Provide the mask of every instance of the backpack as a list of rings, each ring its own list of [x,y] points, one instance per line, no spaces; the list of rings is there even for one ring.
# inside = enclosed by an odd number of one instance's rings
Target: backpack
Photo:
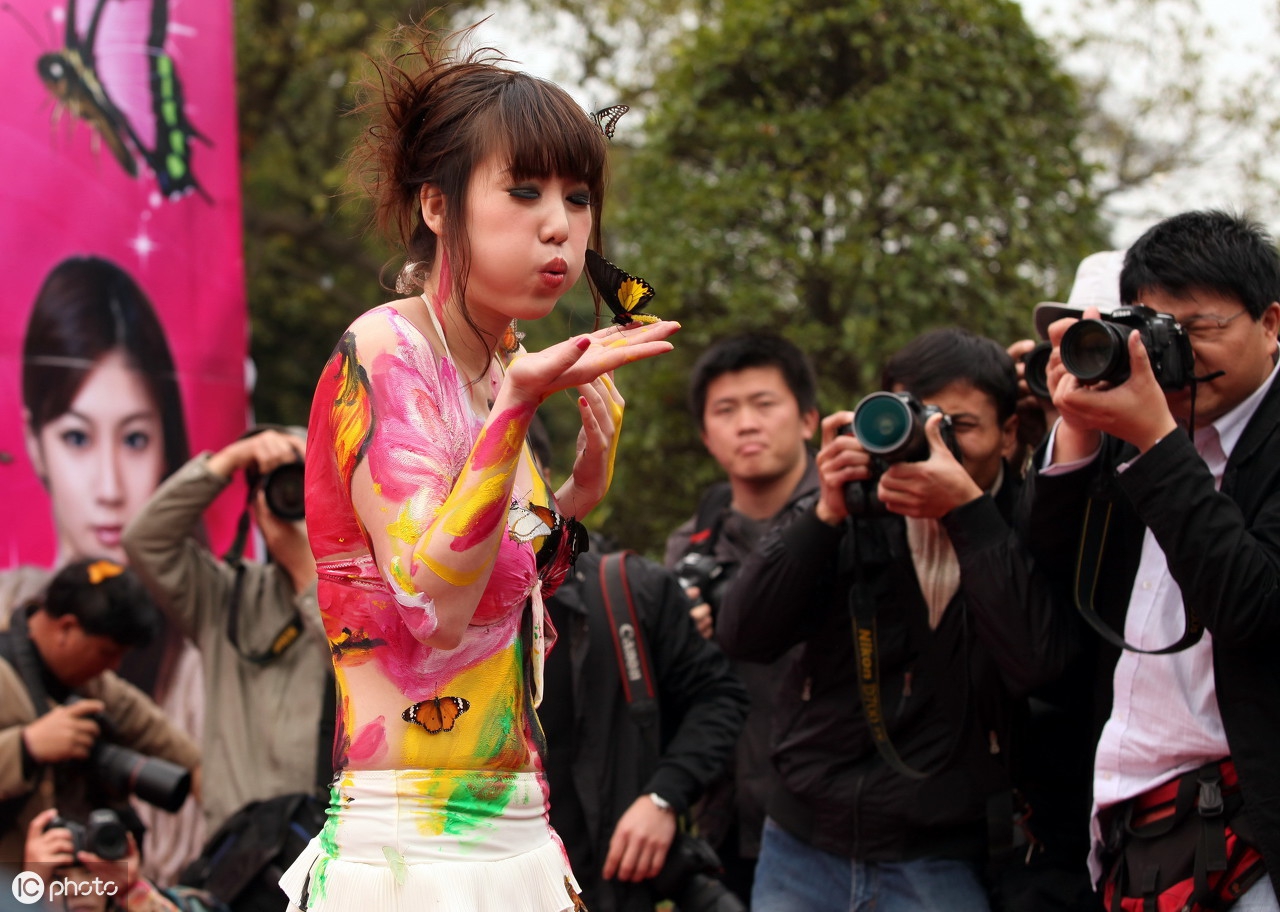
[[[200,855],[185,868],[180,879],[181,884],[206,890],[225,902],[235,912],[280,912],[287,900],[277,881],[326,822],[327,803],[313,792],[288,794],[247,804],[226,820],[206,843]]]

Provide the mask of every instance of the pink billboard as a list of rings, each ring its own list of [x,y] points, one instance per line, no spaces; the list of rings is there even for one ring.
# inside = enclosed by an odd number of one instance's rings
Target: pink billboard
[[[0,301],[0,480],[6,521],[0,525],[0,579],[84,556],[120,556],[119,531],[159,481],[193,453],[224,445],[245,429],[246,328],[230,0],[9,0],[0,6],[0,69],[6,86],[0,113]],[[226,493],[207,517],[211,545],[219,551],[230,539],[243,494]]]

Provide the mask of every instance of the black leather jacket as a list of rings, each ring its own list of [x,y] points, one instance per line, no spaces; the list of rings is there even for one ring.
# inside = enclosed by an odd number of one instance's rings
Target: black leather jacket
[[[726,597],[718,636],[730,656],[767,662],[799,642],[804,647],[781,686],[774,723],[773,762],[780,778],[768,804],[769,815],[787,831],[816,848],[863,861],[892,861],[920,857],[978,858],[986,848],[986,796],[1005,786],[1011,698],[1059,674],[1074,650],[1072,618],[1054,610],[1049,587],[1008,522],[1020,485],[1008,467],[996,498],[986,495],[951,512],[942,521],[960,562],[961,584],[935,631],[929,631],[926,607],[907,546],[905,521],[893,515],[877,520],[889,544],[888,585],[877,619],[883,709],[893,744],[908,765],[937,772],[920,782],[895,773],[879,756],[860,706],[848,600],[852,579],[837,569],[846,526],[826,526],[815,515],[816,494],[781,514],[742,568]]]

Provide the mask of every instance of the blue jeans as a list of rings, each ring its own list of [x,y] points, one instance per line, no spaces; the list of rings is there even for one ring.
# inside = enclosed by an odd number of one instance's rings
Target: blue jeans
[[[866,863],[820,851],[790,835],[772,820],[766,819],[751,901],[752,912],[991,912],[987,896],[974,866],[958,860],[924,859],[892,863]]]

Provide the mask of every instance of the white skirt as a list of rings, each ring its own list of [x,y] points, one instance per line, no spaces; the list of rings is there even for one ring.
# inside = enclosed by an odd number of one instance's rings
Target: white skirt
[[[344,772],[333,792],[328,821],[279,881],[293,911],[327,912],[571,912],[578,889],[562,845],[548,822],[541,774],[461,770],[446,777],[436,770],[378,770]],[[496,791],[510,796],[499,815],[493,816],[492,796]]]

